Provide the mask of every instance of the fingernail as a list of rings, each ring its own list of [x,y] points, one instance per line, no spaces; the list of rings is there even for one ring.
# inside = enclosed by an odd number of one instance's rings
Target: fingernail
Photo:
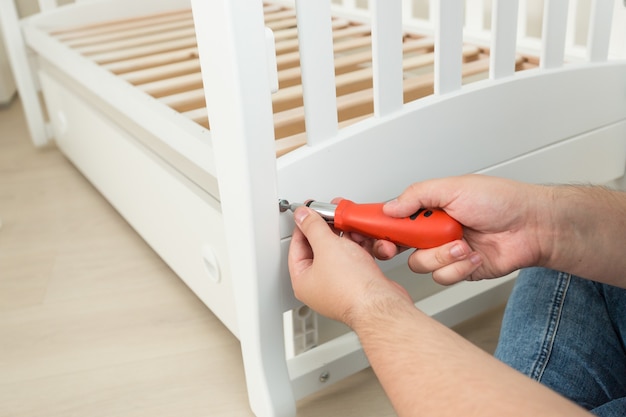
[[[300,208],[295,211],[294,216],[295,222],[300,225],[309,214],[309,210],[306,208]]]
[[[385,203],[385,206],[389,207],[393,207],[399,204],[397,198],[395,199],[393,199]]]
[[[455,244],[450,250],[450,255],[454,258],[460,258],[464,256],[465,254],[465,252],[461,244]]]
[[[482,257],[477,253],[473,253],[469,258],[470,262],[475,265],[482,263]]]

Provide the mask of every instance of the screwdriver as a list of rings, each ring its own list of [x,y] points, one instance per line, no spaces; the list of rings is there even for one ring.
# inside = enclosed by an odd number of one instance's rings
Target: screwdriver
[[[290,203],[286,200],[280,200],[279,205],[281,212],[288,210],[294,211],[301,206],[306,206],[317,212],[330,224],[335,228],[344,232],[355,232],[371,238],[387,240],[401,246],[422,249],[433,248],[463,237],[462,225],[441,209],[435,208],[430,209],[422,208],[412,215],[405,218],[394,218],[383,213],[383,203],[358,204],[348,200],[341,200],[338,204],[324,203],[311,200],[304,203]]]

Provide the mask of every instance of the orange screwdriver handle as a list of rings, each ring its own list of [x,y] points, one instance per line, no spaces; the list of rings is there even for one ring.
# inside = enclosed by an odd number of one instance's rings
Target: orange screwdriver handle
[[[349,200],[341,200],[337,206],[334,219],[334,228],[346,232],[356,232],[369,237],[391,241],[401,246],[421,249],[432,248],[462,238],[463,232],[461,224],[451,217],[444,211],[440,209],[421,209],[411,216],[404,218],[396,218],[385,215],[382,208],[385,203],[363,204],[357,204]]]

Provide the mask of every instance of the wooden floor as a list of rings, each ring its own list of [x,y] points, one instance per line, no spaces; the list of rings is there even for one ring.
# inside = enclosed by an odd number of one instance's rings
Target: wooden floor
[[[253,416],[248,407],[239,342],[190,291],[54,146],[37,150],[29,143],[19,100],[0,110],[0,417],[134,416]],[[298,416],[395,416],[371,370],[366,370],[298,403]],[[458,331],[490,352],[495,346],[501,313],[500,309],[458,327]]]

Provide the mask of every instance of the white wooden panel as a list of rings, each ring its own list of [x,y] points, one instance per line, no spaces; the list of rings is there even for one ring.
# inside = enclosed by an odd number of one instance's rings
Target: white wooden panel
[[[515,63],[517,32],[518,12],[519,7],[518,0],[494,0],[492,7],[492,42],[490,60],[490,78],[495,79],[508,76],[513,74],[515,70]]]
[[[398,0],[372,0],[370,7],[372,11],[372,34],[374,109],[377,116],[384,116],[400,108],[403,103],[402,36],[402,2]]]
[[[191,0],[208,111],[211,127],[228,253],[233,279],[233,287],[239,323],[239,332],[250,404],[254,414],[265,416],[295,416],[295,404],[285,358],[283,323],[282,287],[291,283],[280,275],[281,254],[277,204],[274,132],[269,76],[267,70],[264,17],[262,3],[255,0],[227,0],[217,1]]]
[[[598,61],[603,61],[607,59],[609,50],[612,24],[613,18],[613,6],[614,0],[593,0],[587,45],[588,51],[588,59],[593,62]]]
[[[335,83],[333,43],[331,20],[331,7],[330,0],[296,0],[296,6],[300,55],[300,63],[302,74],[303,97],[305,112],[305,120],[308,144],[313,146],[335,136],[338,129],[338,122]]]
[[[621,156],[626,155],[626,122],[622,121],[599,129],[579,135],[565,141],[549,146],[487,169],[480,173],[536,183],[546,183],[547,181],[555,183],[591,183],[602,184],[606,182],[623,176],[626,160]],[[593,169],[579,169],[584,166]]]
[[[563,65],[567,30],[568,10],[569,0],[546,0],[544,9],[542,39],[542,48],[540,60],[540,64],[542,68],[554,68]]]
[[[435,16],[435,83],[434,88],[435,94],[445,94],[460,89],[462,84],[462,55],[464,12],[464,0],[439,0],[436,5]]]

